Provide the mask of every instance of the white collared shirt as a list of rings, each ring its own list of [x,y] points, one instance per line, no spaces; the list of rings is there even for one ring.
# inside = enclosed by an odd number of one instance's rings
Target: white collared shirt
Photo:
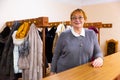
[[[85,29],[83,27],[80,34],[76,33],[73,28],[72,26],[71,30],[72,34],[77,37],[82,36],[86,37],[85,36]]]

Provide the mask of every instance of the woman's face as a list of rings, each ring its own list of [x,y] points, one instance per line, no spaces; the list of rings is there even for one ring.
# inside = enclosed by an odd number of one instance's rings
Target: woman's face
[[[84,24],[85,20],[82,12],[76,12],[72,15],[71,20],[71,25],[76,28],[82,28]]]

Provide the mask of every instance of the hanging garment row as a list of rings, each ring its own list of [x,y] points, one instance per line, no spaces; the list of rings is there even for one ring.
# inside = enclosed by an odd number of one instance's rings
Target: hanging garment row
[[[26,22],[22,23],[15,21],[12,27],[10,27],[6,26],[2,32],[0,34],[0,44],[2,44],[0,50],[0,80],[5,80],[7,79],[12,80],[16,80],[20,77],[22,77],[23,80],[27,80],[31,79],[36,80],[42,78],[42,59],[42,51],[43,53],[42,44],[42,29],[36,27],[34,23],[31,24]],[[68,29],[64,24],[60,24],[58,27],[54,26],[51,28],[45,28],[46,38],[45,37],[46,42],[45,47],[46,53],[46,67],[47,69],[48,65],[47,63],[51,63],[53,54],[52,49],[53,51],[53,41],[56,42],[55,36],[59,34],[59,36],[61,32],[65,30],[65,28]],[[39,63],[40,67],[40,70],[34,71],[35,68],[36,69],[35,63],[37,66]],[[38,79],[33,79],[37,75],[39,76],[37,77]],[[37,71],[40,71],[40,73],[38,74],[37,73]],[[31,67],[34,67],[34,70],[33,68]],[[37,36],[37,41],[36,39]],[[38,57],[40,58],[35,58]],[[36,61],[38,62],[33,62]],[[38,35],[39,33],[39,37]],[[35,56],[37,57],[34,57]],[[33,71],[35,72],[32,72]]]
[[[66,26],[64,23],[60,23],[58,26],[54,26],[50,28],[46,28],[45,30],[46,34],[46,39],[45,43],[46,41],[45,47],[45,51],[48,63],[51,63],[53,55],[54,50],[57,40],[57,39],[61,33],[62,32],[68,29],[70,29],[70,26]]]
[[[22,80],[41,80],[42,78],[42,69],[43,65],[42,58],[43,48],[43,44],[37,28],[34,23],[31,24],[27,23],[23,22],[25,23],[14,22],[14,23],[10,30],[10,28],[6,26],[4,30],[0,33],[0,44],[2,44],[2,45],[0,49],[0,80],[17,80],[16,77],[18,78],[18,76],[21,77],[22,75]],[[23,73],[20,75],[18,74]],[[24,25],[24,29],[23,27]]]

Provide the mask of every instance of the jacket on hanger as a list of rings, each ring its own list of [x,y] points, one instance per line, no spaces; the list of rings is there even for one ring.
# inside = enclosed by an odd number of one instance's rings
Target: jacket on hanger
[[[5,44],[3,52],[1,57],[0,66],[0,80],[13,80],[14,78],[14,73],[13,60],[13,49],[14,47],[12,37],[13,32],[18,29],[18,28],[21,24],[18,22],[14,22],[13,27],[12,25],[11,30],[7,40]]]

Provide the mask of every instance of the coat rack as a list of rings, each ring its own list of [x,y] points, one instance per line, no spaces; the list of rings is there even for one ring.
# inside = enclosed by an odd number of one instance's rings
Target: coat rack
[[[98,41],[100,45],[100,28],[112,28],[112,24],[110,23],[105,23],[105,24],[101,22],[88,22],[90,23],[85,23],[84,26],[84,28],[90,28],[88,27],[92,26],[96,28],[98,28],[98,33],[99,31],[98,36]],[[52,26],[57,26],[61,23],[64,23],[66,25],[71,25],[70,21],[62,21],[58,22],[49,22],[49,25]]]
[[[33,23],[37,26],[35,27],[42,28],[43,28],[42,37],[43,35],[43,64],[44,62],[43,69],[43,77],[46,77],[46,65],[45,64],[46,60],[45,57],[46,59],[45,55],[46,57],[45,52],[45,28],[48,27],[58,26],[60,23],[64,23],[66,25],[71,25],[70,21],[66,21],[62,22],[64,21],[54,22],[50,22],[48,21],[48,17],[37,17],[39,18],[26,19],[22,20],[18,20],[10,21],[6,22],[6,24],[9,28],[10,27],[13,25],[14,21],[18,21],[22,23],[25,22]],[[91,26],[95,26],[93,27],[98,28],[99,33],[98,34],[98,41],[100,44],[100,28],[112,28],[112,24],[110,23],[103,24],[102,22],[89,22],[91,23],[86,23],[84,24],[84,28],[89,28]]]
[[[45,57],[46,59],[45,55],[46,57],[45,52],[45,28],[48,27],[49,27],[48,21],[48,17],[39,17],[37,18],[27,19],[21,20],[17,20],[5,22],[7,23],[5,24],[9,27],[11,27],[15,21],[17,21],[21,23],[25,22],[34,23],[35,24],[37,28],[43,28],[42,33],[43,39],[42,37],[43,43],[43,77],[47,76],[46,75],[46,63],[45,65],[46,60]]]

